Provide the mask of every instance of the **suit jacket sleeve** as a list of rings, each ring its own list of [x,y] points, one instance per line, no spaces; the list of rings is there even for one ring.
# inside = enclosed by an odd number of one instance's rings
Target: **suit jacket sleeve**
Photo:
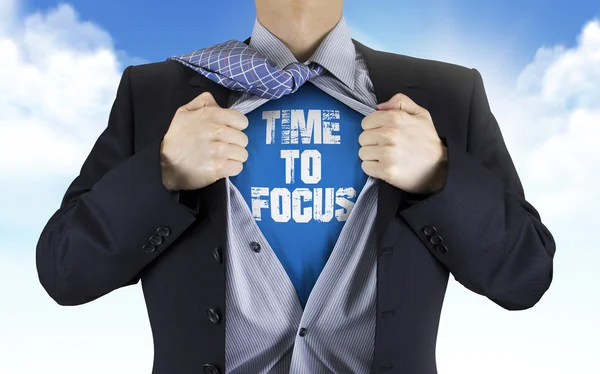
[[[80,173],[69,186],[59,208],[49,220],[41,233],[36,249],[36,264],[40,282],[51,297],[60,305],[76,305],[86,303],[121,287],[137,283],[143,270],[174,242],[195,220],[196,211],[178,202],[177,193],[172,194],[163,186],[160,164],[160,147],[163,137],[154,139],[138,152],[134,154],[132,92],[129,76],[132,67],[128,66],[122,75],[116,97],[111,110],[107,127],[99,137],[82,167]],[[143,247],[160,227],[169,232],[152,252]]]
[[[536,304],[549,287],[552,279],[555,242],[549,230],[543,225],[536,209],[525,200],[523,188],[505,144],[495,117],[491,112],[480,73],[472,68],[473,84],[466,151],[447,137],[441,137],[448,149],[448,171],[445,185],[442,190],[400,211],[400,215],[404,218],[432,254],[452,273],[456,280],[472,291],[485,296],[506,309],[517,310],[529,308]],[[435,227],[448,251],[438,251],[424,230],[428,226]]]

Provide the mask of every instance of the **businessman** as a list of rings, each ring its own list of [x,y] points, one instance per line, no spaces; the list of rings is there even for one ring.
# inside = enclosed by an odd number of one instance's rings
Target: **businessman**
[[[451,64],[373,50],[350,37],[343,15],[343,0],[256,0],[256,20],[250,37],[244,41],[233,40],[170,57],[166,61],[125,68],[106,127],[64,197],[61,206],[45,226],[37,246],[37,268],[41,284],[59,305],[80,305],[141,280],[154,340],[153,374],[284,373],[375,373],[436,374],[436,340],[442,303],[450,274],[468,289],[511,311],[533,307],[551,285],[555,241],[534,207],[525,200],[523,188],[487,99],[479,71]]]

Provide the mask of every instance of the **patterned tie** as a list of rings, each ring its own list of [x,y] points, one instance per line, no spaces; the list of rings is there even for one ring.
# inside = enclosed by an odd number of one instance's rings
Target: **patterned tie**
[[[276,99],[296,91],[304,83],[314,77],[320,75],[324,72],[324,68],[313,61],[307,65],[297,62],[291,63],[283,69],[278,68],[262,54],[242,42],[235,40],[231,40],[226,42],[179,56],[172,56],[167,59],[177,61],[195,70],[207,78],[232,90],[250,92],[263,98]]]

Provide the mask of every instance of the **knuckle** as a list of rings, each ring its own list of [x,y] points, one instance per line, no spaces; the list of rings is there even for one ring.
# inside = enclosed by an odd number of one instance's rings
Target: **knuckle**
[[[212,137],[215,138],[220,138],[224,133],[226,129],[222,126],[217,125],[213,125],[210,132]]]
[[[393,147],[391,146],[384,146],[382,152],[382,158],[384,158],[386,160],[393,160],[395,153],[395,151]]]
[[[231,166],[231,162],[230,162],[226,159],[215,160],[215,171],[214,171],[217,178],[220,178],[228,175]]]
[[[398,135],[398,131],[396,128],[392,127],[386,127],[382,129],[382,134],[383,136],[386,140],[394,142],[396,139]]]
[[[217,142],[213,142],[210,148],[210,155],[214,158],[220,158],[224,155],[225,151],[225,146],[223,143]]]
[[[198,131],[197,133],[199,137],[202,137],[205,141],[215,140],[217,133],[217,129],[215,125],[211,123],[206,123],[203,127],[202,131]]]

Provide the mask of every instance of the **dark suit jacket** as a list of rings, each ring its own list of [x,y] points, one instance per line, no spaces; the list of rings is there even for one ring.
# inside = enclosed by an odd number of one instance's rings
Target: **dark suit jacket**
[[[123,286],[135,284],[141,279],[154,341],[154,374],[224,373],[226,308],[225,301],[226,215],[224,178],[200,190],[182,191],[179,202],[161,184],[160,143],[177,108],[209,90],[221,107],[226,107],[229,91],[179,63],[168,61],[125,68],[106,128],[97,141],[78,175],[67,190],[59,210],[51,217],[40,236],[37,248],[37,268],[41,284],[59,305],[85,304]],[[380,180],[376,232],[378,253],[377,288],[377,325],[372,373],[436,374],[435,351],[440,314],[450,272],[464,286],[509,310],[528,309],[538,302],[551,283],[555,241],[533,206],[525,200],[523,189],[497,123],[490,110],[480,73],[474,69],[373,50],[354,40],[366,60],[378,102],[384,102],[400,91],[430,111],[438,134],[448,148],[448,176],[442,191],[419,199]]]

